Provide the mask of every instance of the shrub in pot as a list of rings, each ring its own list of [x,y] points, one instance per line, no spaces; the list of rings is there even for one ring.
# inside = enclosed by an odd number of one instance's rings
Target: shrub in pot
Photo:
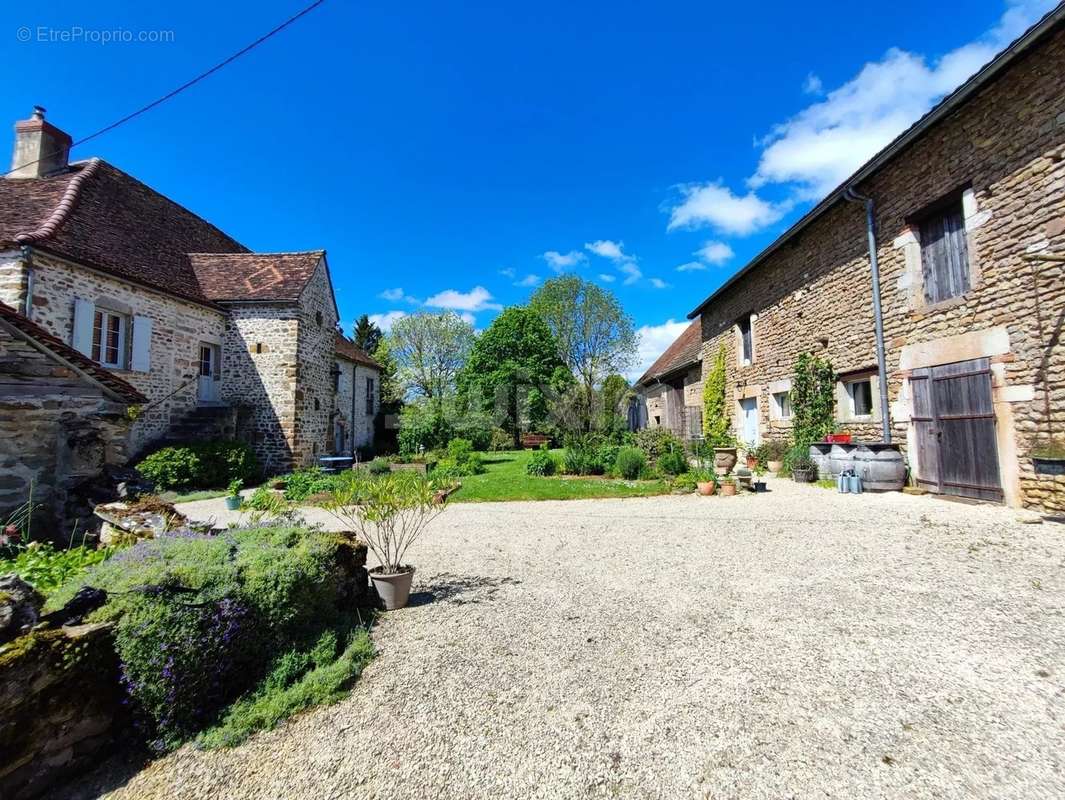
[[[716,477],[712,471],[707,469],[699,469],[690,473],[693,477],[696,483],[696,487],[700,495],[709,496],[715,493],[717,486],[717,481]]]
[[[239,510],[241,506],[241,502],[240,491],[243,485],[243,480],[237,479],[230,482],[228,489],[228,493],[225,499],[227,510]]]
[[[720,482],[720,491],[723,496],[732,496],[736,494],[737,487],[735,481],[730,477],[723,477]]]
[[[445,507],[437,498],[437,493],[429,480],[418,472],[405,471],[374,479],[355,472],[348,473],[340,486],[333,490],[326,508],[346,526],[357,532],[380,564],[370,570],[370,577],[387,611],[402,608],[407,604],[415,568],[403,562],[407,551],[424,532],[426,527]]]
[[[813,483],[817,478],[817,467],[808,456],[797,457],[791,460],[791,471],[793,479],[797,482]]]

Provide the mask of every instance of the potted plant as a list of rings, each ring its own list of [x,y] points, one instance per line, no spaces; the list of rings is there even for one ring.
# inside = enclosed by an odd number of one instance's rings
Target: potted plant
[[[423,475],[414,471],[394,472],[384,477],[373,478],[360,471],[347,473],[344,480],[332,493],[326,508],[341,522],[357,532],[380,564],[369,571],[370,578],[386,610],[401,609],[407,604],[415,568],[404,561],[408,549],[424,532],[427,526],[445,507],[445,502],[438,502],[436,487]]]
[[[242,500],[240,495],[240,491],[243,486],[243,480],[239,479],[235,479],[228,484],[228,493],[225,499],[226,509],[234,511],[240,509]]]
[[[1036,443],[1032,450],[1033,466],[1037,474],[1048,475],[1065,475],[1065,439],[1048,439]]]
[[[764,456],[764,467],[775,474],[780,472],[783,468],[783,462],[789,446],[785,440],[779,439],[770,439],[762,445]]]
[[[826,434],[824,441],[828,443],[839,444],[850,444],[852,440],[852,436],[850,432],[846,430],[838,430],[833,433]]]
[[[710,496],[715,493],[717,486],[717,482],[716,477],[713,472],[707,469],[701,468],[691,472],[696,482],[696,487],[700,495],[705,496]]]
[[[753,471],[755,479],[752,483],[752,487],[755,492],[761,493],[766,491],[767,487],[766,482],[761,478],[764,476],[765,470],[760,466],[756,465]]]
[[[723,496],[735,496],[737,489],[736,484],[734,479],[726,476],[721,479],[720,484],[720,491]]]
[[[811,483],[817,480],[817,470],[816,466],[808,456],[801,456],[792,460],[791,467],[793,480],[797,482]]]

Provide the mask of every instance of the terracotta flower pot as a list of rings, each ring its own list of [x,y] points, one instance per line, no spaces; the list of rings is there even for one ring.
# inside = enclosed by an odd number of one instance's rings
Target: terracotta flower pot
[[[412,566],[406,572],[390,573],[379,572],[379,567],[370,571],[369,575],[372,583],[382,601],[386,610],[393,610],[405,607],[408,602],[413,577],[415,570]]]
[[[767,461],[767,467],[769,471],[775,473],[779,473],[783,468],[783,461]]]
[[[724,496],[732,496],[736,495],[737,488],[734,483],[722,483],[720,489],[721,487],[721,494]]]
[[[713,481],[708,481],[706,482],[697,482],[697,488],[700,495],[707,496],[713,495],[715,492],[716,486]]]

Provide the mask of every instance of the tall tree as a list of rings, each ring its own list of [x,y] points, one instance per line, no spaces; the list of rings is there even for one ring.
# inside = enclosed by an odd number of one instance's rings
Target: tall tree
[[[632,395],[628,381],[620,374],[612,373],[603,380],[599,393],[601,408],[601,429],[610,433],[618,433],[627,429],[627,408],[629,399]]]
[[[372,322],[367,314],[362,314],[357,320],[353,327],[353,340],[355,344],[369,354],[374,354],[378,346],[383,337],[383,332],[376,323]]]
[[[475,341],[458,381],[460,392],[472,398],[479,398],[486,408],[492,408],[501,413],[500,427],[511,433],[516,448],[520,446],[522,416],[529,416],[535,423],[543,420],[545,391],[549,391],[554,371],[563,365],[558,353],[558,347],[550,330],[541,316],[526,307],[513,306],[505,309]]]
[[[388,337],[388,346],[397,365],[397,377],[406,394],[425,397],[431,401],[440,401],[454,393],[458,373],[466,362],[475,337],[473,327],[453,312],[437,314],[422,313],[404,317],[394,323]]]
[[[582,398],[580,413],[582,427],[589,431],[594,425],[595,388],[608,374],[624,372],[631,364],[636,354],[637,340],[632,320],[625,312],[615,296],[597,285],[573,275],[566,275],[546,281],[532,296],[529,306],[544,319],[558,343],[560,357],[581,384]]]

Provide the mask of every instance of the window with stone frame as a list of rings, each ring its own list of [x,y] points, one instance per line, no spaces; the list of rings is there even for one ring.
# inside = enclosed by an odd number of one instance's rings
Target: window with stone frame
[[[740,340],[740,361],[742,365],[747,366],[753,363],[753,315],[747,315],[739,320],[737,324]]]
[[[872,384],[871,378],[869,376],[847,381],[845,385],[849,404],[849,417],[854,418],[869,417],[873,414]]]
[[[938,202],[911,220],[918,231],[925,302],[931,305],[963,295],[971,288],[971,279],[966,224],[961,192],[957,192]]]
[[[128,366],[127,344],[129,321],[126,315],[100,308],[96,308],[93,319],[91,359],[105,366],[118,369],[124,369]]]
[[[792,413],[792,408],[790,395],[790,391],[782,391],[780,392],[773,392],[771,396],[773,413],[773,418],[780,420],[790,420]]]

